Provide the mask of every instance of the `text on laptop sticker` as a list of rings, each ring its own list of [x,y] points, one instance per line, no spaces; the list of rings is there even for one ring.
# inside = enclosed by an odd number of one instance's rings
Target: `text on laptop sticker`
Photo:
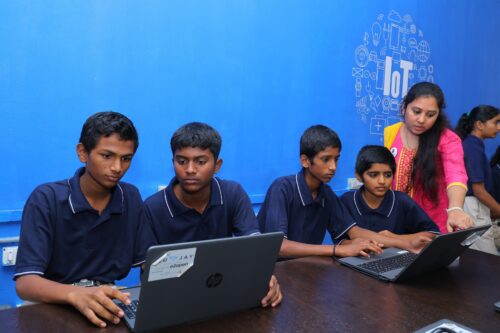
[[[165,279],[181,277],[189,268],[193,266],[196,253],[196,248],[186,248],[188,249],[183,249],[168,251],[151,264],[149,272],[148,281],[155,281]]]

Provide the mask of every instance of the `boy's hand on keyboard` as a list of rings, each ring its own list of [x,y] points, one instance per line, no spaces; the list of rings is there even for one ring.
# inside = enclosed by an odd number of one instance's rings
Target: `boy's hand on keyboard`
[[[414,253],[418,254],[428,243],[432,241],[432,239],[426,236],[419,235],[415,235],[415,236],[410,239],[409,238],[408,244],[409,242],[407,250],[413,253]]]
[[[361,238],[355,238],[351,243],[347,244],[342,243],[336,247],[336,255],[341,257],[356,256],[360,255],[368,258],[370,253],[374,253],[378,254],[382,253],[382,246],[384,245],[372,240]]]
[[[109,286],[101,286],[99,287],[92,287],[88,288],[84,287],[73,287],[75,288],[68,296],[68,301],[71,304],[91,321],[91,322],[100,327],[106,327],[106,323],[103,319],[116,324],[120,323],[120,318],[124,315],[123,311],[111,300],[116,298],[126,305],[130,304],[129,293],[123,293]]]

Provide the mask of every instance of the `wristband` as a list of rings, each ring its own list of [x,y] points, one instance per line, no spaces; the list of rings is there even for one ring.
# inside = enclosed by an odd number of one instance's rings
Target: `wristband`
[[[448,214],[451,211],[458,210],[463,211],[463,208],[458,206],[454,206],[454,207],[447,208],[446,211]]]
[[[333,257],[337,256],[336,255],[336,250],[337,244],[334,244],[333,249]]]

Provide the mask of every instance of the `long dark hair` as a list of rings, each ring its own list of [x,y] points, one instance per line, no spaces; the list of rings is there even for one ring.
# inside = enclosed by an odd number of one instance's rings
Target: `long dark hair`
[[[424,194],[436,204],[438,201],[438,179],[443,176],[442,160],[438,150],[438,146],[440,138],[445,129],[449,127],[449,123],[447,118],[443,111],[446,105],[443,92],[439,86],[433,83],[427,82],[420,82],[411,87],[402,102],[402,109],[405,113],[407,106],[417,98],[424,96],[434,97],[437,103],[439,110],[436,121],[431,128],[419,136],[419,146],[414,159],[411,180],[415,187],[421,187]]]
[[[455,129],[455,132],[459,135],[462,140],[469,134],[471,133],[474,128],[475,121],[479,121],[484,123],[491,119],[495,117],[499,114],[499,109],[493,106],[487,105],[479,105],[472,109],[469,113],[465,113],[461,116]]]

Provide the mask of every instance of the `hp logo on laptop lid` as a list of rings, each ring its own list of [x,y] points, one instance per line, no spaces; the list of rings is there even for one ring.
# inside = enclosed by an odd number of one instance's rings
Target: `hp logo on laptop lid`
[[[223,275],[219,273],[214,273],[216,274],[212,274],[207,278],[206,282],[206,286],[209,288],[214,288],[218,286],[222,283],[223,279]]]

